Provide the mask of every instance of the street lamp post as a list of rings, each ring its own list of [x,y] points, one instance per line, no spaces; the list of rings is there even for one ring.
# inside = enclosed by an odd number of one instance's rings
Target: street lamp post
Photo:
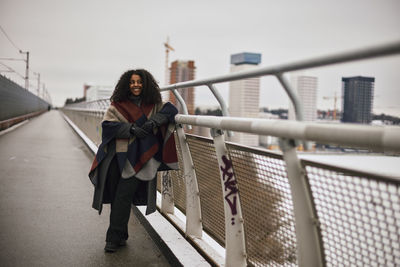
[[[40,84],[40,73],[33,72],[36,76],[37,74],[38,80],[37,91],[37,95],[39,98]]]
[[[22,50],[18,51],[22,54],[26,54],[26,61],[25,59],[26,65],[25,82],[25,89],[28,90],[29,90],[29,51],[23,52]]]

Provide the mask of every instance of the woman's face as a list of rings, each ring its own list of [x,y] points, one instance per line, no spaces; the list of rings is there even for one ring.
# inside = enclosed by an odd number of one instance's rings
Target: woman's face
[[[136,74],[132,74],[129,85],[130,89],[130,90],[134,96],[139,96],[141,94],[142,90],[142,81],[140,76]]]

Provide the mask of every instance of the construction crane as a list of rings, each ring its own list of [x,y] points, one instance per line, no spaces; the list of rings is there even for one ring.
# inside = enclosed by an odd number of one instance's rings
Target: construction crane
[[[164,44],[166,54],[165,65],[165,85],[169,84],[169,51],[175,51],[173,47],[170,46],[169,41],[169,37],[167,37],[167,41]]]
[[[326,100],[334,99],[334,103],[333,116],[333,120],[336,120],[337,103],[337,95],[336,90],[333,97],[330,97],[324,96],[323,99]]]

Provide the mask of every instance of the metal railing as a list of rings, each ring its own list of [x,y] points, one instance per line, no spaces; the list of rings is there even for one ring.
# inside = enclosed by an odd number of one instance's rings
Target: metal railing
[[[347,147],[364,148],[372,151],[400,153],[400,127],[357,125],[337,125],[291,121],[273,121],[242,118],[176,115],[177,128],[176,135],[180,169],[161,176],[158,188],[161,194],[161,211],[173,221],[177,219],[173,215],[175,206],[186,215],[185,235],[208,253],[209,249],[201,238],[204,230],[226,249],[223,259],[213,259],[217,265],[234,266],[350,266],[354,265],[395,266],[400,264],[400,175],[391,177],[366,171],[362,172],[307,160],[300,159],[296,151],[296,140],[314,141],[319,143],[342,145]],[[201,80],[185,82],[164,87],[160,90],[171,90],[206,85],[212,88],[215,83],[275,74],[296,106],[297,97],[282,77],[284,72],[400,53],[400,42],[390,45],[382,46],[269,68],[263,68]],[[100,125],[102,109],[81,107],[64,107],[63,112],[94,141],[99,145],[101,133]],[[224,130],[274,136],[279,137],[281,152],[277,153],[226,142],[223,135]],[[212,139],[186,134],[183,129],[184,124],[212,128]],[[301,120],[301,105],[297,105],[297,119]]]

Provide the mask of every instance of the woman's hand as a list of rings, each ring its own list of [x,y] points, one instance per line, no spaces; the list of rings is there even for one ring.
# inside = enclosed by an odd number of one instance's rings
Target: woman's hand
[[[135,124],[133,124],[130,129],[130,132],[138,138],[142,139],[143,138],[147,136],[150,132],[145,130],[141,127],[137,127]]]
[[[165,115],[161,113],[157,113],[153,115],[150,119],[150,120],[154,121],[154,122],[156,125],[158,127],[167,123],[168,123],[168,117]]]
[[[152,133],[154,128],[158,126],[157,125],[154,120],[149,119],[151,120],[146,121],[142,126],[141,128],[145,131],[149,133]]]

